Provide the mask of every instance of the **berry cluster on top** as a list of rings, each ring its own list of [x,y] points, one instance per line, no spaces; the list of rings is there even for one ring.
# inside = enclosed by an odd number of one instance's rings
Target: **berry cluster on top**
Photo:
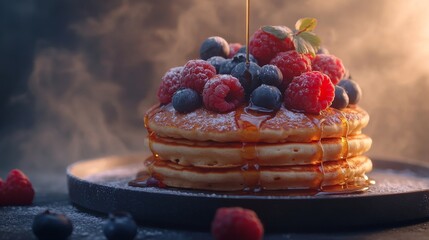
[[[360,86],[348,76],[341,60],[323,48],[319,48],[320,40],[312,31],[315,27],[317,22],[312,18],[299,19],[294,31],[284,26],[264,26],[255,32],[249,42],[249,62],[246,61],[246,47],[238,43],[229,43],[223,38],[216,36],[207,38],[200,47],[200,59],[188,61],[184,66],[172,68],[164,75],[158,93],[158,99],[163,104],[171,103],[178,112],[184,113],[191,112],[202,106],[209,110],[221,113],[231,111],[243,104],[247,104],[250,109],[262,112],[272,112],[277,110],[283,105],[292,111],[318,114],[329,107],[341,109],[358,103],[361,96]]]

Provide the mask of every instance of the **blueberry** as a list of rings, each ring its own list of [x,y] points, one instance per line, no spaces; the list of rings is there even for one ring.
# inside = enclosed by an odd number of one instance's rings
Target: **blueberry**
[[[242,46],[237,52],[238,53],[246,53],[246,46]]]
[[[232,58],[232,62],[233,62],[237,64],[242,62],[246,62],[246,53],[238,53]],[[257,60],[256,59],[253,55],[249,54],[249,61],[257,64]]]
[[[216,68],[216,71],[219,75],[220,66],[221,66],[223,62],[225,62],[226,59],[222,57],[218,56],[214,56],[212,57],[208,59],[207,58],[207,62],[208,62]]]
[[[338,86],[340,86],[344,88],[349,98],[349,104],[357,104],[359,101],[362,95],[362,93],[361,89],[357,83],[357,82],[354,81],[349,79],[342,79],[338,84]]]
[[[214,56],[220,56],[226,58],[228,57],[230,51],[229,46],[229,45],[225,39],[221,37],[215,36],[214,37],[210,37],[205,40],[202,44],[200,48],[200,58],[204,60],[206,60]]]
[[[237,63],[233,63],[232,60],[233,59],[226,59],[220,66],[218,75],[219,74],[231,74],[232,69],[237,65]]]
[[[200,107],[202,104],[200,95],[194,90],[189,88],[185,88],[179,90],[175,92],[172,98],[172,103],[175,110],[182,113],[186,113],[191,112]]]
[[[129,213],[125,212],[115,212],[109,214],[109,217],[106,221],[103,227],[103,232],[108,240],[129,240],[134,239],[137,233],[137,226],[132,217]]]
[[[250,103],[249,105],[250,109],[259,111],[264,112],[268,112],[277,111],[281,106],[282,100],[282,96],[280,90],[276,87],[264,84],[262,84],[262,85],[255,89],[252,93],[250,97]]]
[[[349,103],[349,98],[344,88],[340,86],[336,85],[338,86],[335,86],[335,97],[331,105],[331,107],[335,108],[340,110],[347,107]]]
[[[347,69],[345,69],[345,71],[343,79],[348,79],[352,80],[352,76],[349,70]]]
[[[47,210],[35,216],[32,226],[33,233],[40,239],[67,239],[71,234],[73,230],[73,226],[71,220],[64,215],[52,212]]]
[[[283,76],[280,70],[277,66],[273,65],[265,65],[261,68],[260,77],[259,75],[262,84],[265,84],[274,86],[279,87],[283,80]]]
[[[320,47],[317,52],[317,54],[329,54],[329,51],[326,49],[328,48]]]
[[[245,62],[241,62],[235,66],[231,73],[231,75],[235,77],[239,80],[245,91],[247,96],[249,96],[251,92],[255,89],[260,85],[260,81],[259,76],[261,68],[256,63],[250,62],[248,66]]]

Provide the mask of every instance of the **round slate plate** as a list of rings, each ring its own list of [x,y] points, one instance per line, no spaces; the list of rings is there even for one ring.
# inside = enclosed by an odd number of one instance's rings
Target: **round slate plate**
[[[150,187],[142,188],[128,186],[128,182],[134,179],[136,175],[143,167],[142,162],[148,154],[136,154],[123,156],[108,157],[75,163],[67,168],[67,172],[69,196],[72,203],[85,209],[103,213],[121,210],[130,212],[139,223],[162,227],[185,228],[208,230],[216,209],[220,207],[240,206],[246,208],[252,209],[258,214],[267,231],[292,230],[304,230],[339,229],[398,224],[410,221],[421,220],[429,217],[429,167],[422,165],[375,159],[373,172],[368,176],[376,181],[367,192],[355,194],[309,196],[265,196],[243,195],[228,195],[217,193],[172,189],[162,189]]]

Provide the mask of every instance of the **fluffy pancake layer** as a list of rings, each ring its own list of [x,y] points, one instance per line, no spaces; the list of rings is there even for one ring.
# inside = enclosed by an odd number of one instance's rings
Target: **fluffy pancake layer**
[[[229,143],[207,142],[199,142],[180,139],[167,138],[163,138],[152,135],[148,141],[150,144],[150,149],[162,159],[171,161],[184,166],[193,166],[209,168],[212,167],[238,167],[243,165],[243,153],[246,149],[253,148],[255,158],[260,166],[274,166],[297,165],[314,164],[323,161],[338,159],[343,159],[362,155],[370,149],[372,141],[368,136],[360,134],[345,138],[335,138],[323,139],[319,142],[295,143],[276,143],[272,144],[264,143]]]
[[[342,186],[366,180],[366,173],[372,170],[371,160],[363,155],[371,148],[372,139],[360,132],[368,125],[369,115],[361,108],[354,106],[339,110],[329,108],[318,115],[292,112],[283,106],[276,112],[272,114],[254,112],[242,106],[230,113],[217,113],[201,108],[189,113],[178,113],[171,105],[159,106],[150,109],[145,116],[145,125],[149,131],[148,144],[154,156],[145,162],[150,175],[167,186],[182,188],[223,191],[233,191],[251,189],[278,190],[293,189],[312,189],[319,190],[326,186]]]
[[[324,186],[343,185],[352,182],[360,181],[365,177],[365,173],[371,171],[372,165],[370,159],[364,156],[360,156],[342,160],[321,162],[320,164],[314,164],[295,166],[259,166],[257,171],[254,167],[248,168],[237,167],[233,168],[199,168],[191,166],[183,166],[169,161],[155,160],[152,158],[147,160],[147,164],[150,174],[168,186],[182,188],[224,191],[237,191],[247,189],[261,188],[265,190],[307,189],[320,189]]]
[[[190,113],[185,114],[176,112],[171,104],[163,106],[155,106],[149,110],[145,117],[145,124],[147,128],[154,132],[159,136],[197,141],[234,142],[265,142],[269,143],[282,142],[306,142],[317,141],[322,138],[337,138],[352,135],[360,134],[362,129],[369,123],[369,116],[366,111],[356,106],[344,109],[340,111],[332,108],[322,111],[320,115],[316,115],[292,112],[282,106],[274,115],[260,114],[248,111],[242,107],[228,113],[218,113],[210,111],[204,108],[200,108]]]

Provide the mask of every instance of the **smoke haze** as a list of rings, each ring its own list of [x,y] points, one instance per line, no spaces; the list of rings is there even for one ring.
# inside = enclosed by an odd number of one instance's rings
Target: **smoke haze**
[[[210,0],[189,0],[91,1],[85,9],[74,4],[64,4],[70,14],[79,17],[69,18],[62,26],[71,37],[63,45],[61,39],[56,39],[56,45],[44,38],[36,38],[34,51],[26,80],[27,89],[23,94],[10,96],[7,103],[12,106],[23,101],[31,101],[32,111],[27,112],[35,120],[29,128],[14,127],[14,131],[0,135],[0,149],[9,149],[10,155],[0,162],[0,167],[12,166],[26,168],[62,168],[72,162],[86,158],[140,151],[144,148],[145,131],[142,120],[143,113],[157,101],[155,94],[161,78],[169,68],[185,64],[188,59],[197,58],[200,43],[209,36],[223,36],[227,41],[244,43],[245,29],[244,15],[245,1]],[[318,19],[317,33],[331,53],[341,58],[355,80],[361,85],[364,95],[360,105],[370,113],[371,121],[365,132],[373,138],[374,143],[370,155],[389,158],[400,158],[427,161],[426,153],[429,129],[429,108],[425,98],[429,91],[429,69],[426,62],[429,56],[429,33],[427,9],[429,2],[416,0],[381,0],[377,1],[341,0],[317,1],[270,0],[254,1],[251,6],[251,33],[263,25],[286,25],[292,28],[297,19],[303,17],[314,17]]]

